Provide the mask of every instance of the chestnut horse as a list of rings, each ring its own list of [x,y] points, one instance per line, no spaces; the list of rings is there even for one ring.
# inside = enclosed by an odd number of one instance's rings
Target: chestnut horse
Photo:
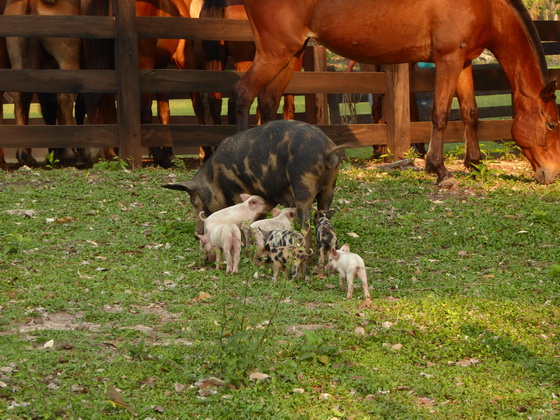
[[[194,68],[194,60],[192,53],[192,41],[188,41],[176,39],[139,39],[138,48],[139,59],[138,64],[141,70],[166,68],[170,62],[174,62],[179,68]],[[135,1],[136,9],[136,16],[159,17],[190,17],[189,8],[191,1],[187,0],[161,0],[141,1]],[[91,39],[84,43],[85,62],[88,68],[114,68],[114,41]],[[114,95],[87,95],[86,100],[89,118],[90,113],[98,116],[100,122],[112,122],[115,118]],[[89,15],[107,16],[112,15],[112,0],[89,0],[90,4],[85,13]],[[171,166],[173,158],[171,147],[151,147],[150,151],[153,156],[155,164],[165,167]],[[141,93],[141,123],[152,123],[152,93]],[[157,94],[158,114],[161,123],[166,124],[170,122],[170,114],[168,101],[165,95]]]
[[[236,99],[238,127],[243,130],[249,127],[248,110],[255,97],[259,96],[259,104],[264,121],[273,119],[282,93],[290,81],[293,69],[308,40],[313,37],[333,52],[359,62],[378,64],[393,64],[407,62],[432,62],[436,64],[436,78],[432,116],[433,126],[429,150],[426,156],[426,171],[437,174],[439,184],[451,176],[443,163],[443,144],[454,91],[457,90],[459,101],[463,101],[462,115],[468,114],[477,109],[473,93],[471,60],[478,57],[486,47],[495,55],[504,70],[512,88],[514,116],[512,130],[512,137],[532,165],[537,181],[546,184],[551,183],[560,172],[560,135],[558,110],[555,99],[556,80],[548,81],[545,57],[535,26],[521,0],[402,0],[397,2],[390,0],[245,0],[245,6],[256,41],[257,51],[255,61],[247,73],[234,85],[234,95]],[[467,154],[473,153],[467,144]]]
[[[9,59],[7,50],[6,45],[6,41],[4,37],[0,37],[0,68],[5,69],[9,68]],[[0,169],[8,170],[8,166],[5,160],[4,154],[4,150],[0,147]],[[3,124],[3,94],[5,93],[0,91],[0,124]],[[5,6],[6,0],[0,0],[0,15],[3,13]]]
[[[6,42],[10,65],[12,69],[36,68],[59,68],[65,70],[79,70],[79,58],[80,40],[76,38],[33,38],[7,37]],[[69,0],[64,2],[53,0],[44,1],[34,0],[27,1],[17,0],[7,0],[4,10],[4,15],[16,15],[27,14],[38,15],[42,14],[57,15],[79,15],[80,0]],[[61,124],[74,125],[75,121],[73,117],[73,108],[76,95],[65,93],[57,95],[57,101],[53,100],[53,94],[38,94],[44,118],[47,124],[56,124],[57,118]],[[29,109],[33,93],[27,92],[15,92],[14,110],[16,125],[28,125],[29,115]],[[30,166],[36,163],[31,153],[31,149],[18,153],[18,160],[22,163]],[[56,149],[62,159],[63,149]]]
[[[203,41],[204,51],[205,69],[221,71],[225,70],[227,65],[228,57],[232,58],[233,64],[236,71],[244,72],[249,69],[254,59],[256,49],[254,42],[246,41],[227,41],[223,42],[215,41]],[[200,16],[202,18],[218,18],[248,20],[242,0],[204,0]],[[294,100],[293,95],[285,95],[283,113],[284,119],[293,119],[295,115]],[[228,120],[229,124],[236,124],[235,115],[235,107],[232,101],[230,101],[228,112]],[[221,110],[221,96],[216,96],[216,102],[220,104],[210,108],[214,113],[216,109]],[[219,115],[217,119],[213,114],[214,122],[219,124]],[[298,71],[301,69],[301,61],[295,70]]]

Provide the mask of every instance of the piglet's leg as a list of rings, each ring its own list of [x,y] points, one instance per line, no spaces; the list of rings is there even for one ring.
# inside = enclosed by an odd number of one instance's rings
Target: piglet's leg
[[[365,299],[371,299],[368,286],[367,277],[365,269],[361,268],[360,270],[359,268],[358,274],[357,274],[361,281],[363,286],[364,294]]]
[[[352,271],[347,274],[347,287],[348,287],[346,299],[350,299],[352,298],[353,290],[353,284],[356,273],[355,271]]]

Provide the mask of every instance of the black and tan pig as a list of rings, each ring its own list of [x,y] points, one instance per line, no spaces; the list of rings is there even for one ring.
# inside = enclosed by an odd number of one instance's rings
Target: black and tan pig
[[[279,204],[285,207],[296,207],[302,230],[309,231],[310,208],[316,200],[318,210],[327,211],[332,203],[336,180],[340,165],[339,148],[319,128],[306,123],[288,120],[277,120],[238,133],[224,140],[217,149],[189,182],[164,185],[164,187],[188,192],[197,215],[202,211],[207,215],[239,202],[242,193],[260,196],[273,206]],[[203,234],[202,221],[197,221],[197,232]],[[310,243],[310,235],[305,243],[309,249]]]

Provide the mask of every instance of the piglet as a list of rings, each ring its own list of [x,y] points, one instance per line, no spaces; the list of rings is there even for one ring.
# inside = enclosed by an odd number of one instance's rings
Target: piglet
[[[257,249],[262,250],[264,246],[264,240],[262,231],[274,231],[272,230],[287,231],[294,229],[291,220],[297,216],[296,208],[287,208],[280,210],[274,208],[272,211],[273,218],[258,220],[250,224],[250,231],[252,233]]]
[[[273,280],[276,281],[281,268],[282,269],[286,269],[286,267],[291,266],[292,280],[299,277],[305,266],[307,261],[314,251],[308,250],[301,246],[275,246],[269,247],[267,246],[264,252],[266,256],[266,261],[272,263],[273,269]]]
[[[204,222],[204,233],[207,233],[211,231],[213,227],[219,224],[230,223],[236,224],[238,226],[247,221],[251,223],[266,214],[271,210],[272,206],[261,197],[256,195],[240,194],[242,202],[225,208],[213,213],[205,219],[203,210],[199,214],[200,219]]]
[[[197,234],[201,242],[201,248],[204,252],[209,260],[211,260],[211,256],[215,251],[216,261],[216,269],[218,269],[221,261],[221,254],[225,254],[226,264],[226,272],[238,273],[238,268],[241,250],[241,233],[239,228],[236,224],[230,223],[221,223],[213,226],[211,230],[203,235]]]
[[[333,209],[328,211],[316,211],[314,219],[315,223],[317,244],[319,252],[319,269],[322,270],[329,256],[333,249],[336,249],[337,241],[337,237],[330,219],[334,213]]]
[[[338,250],[334,249],[333,248],[329,257],[329,262],[326,267],[327,270],[338,271],[340,284],[341,288],[345,290],[344,279],[346,276],[347,286],[347,294],[346,299],[351,299],[353,291],[353,283],[356,276],[361,280],[364,292],[364,296],[367,300],[371,299],[368,287],[365,264],[363,260],[359,255],[350,252],[349,244],[346,244]]]

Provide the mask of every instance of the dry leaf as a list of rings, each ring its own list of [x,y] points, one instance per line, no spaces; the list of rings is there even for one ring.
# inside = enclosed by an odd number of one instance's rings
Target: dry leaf
[[[388,329],[394,325],[395,325],[394,323],[390,322],[386,321],[388,322],[383,322],[382,325],[383,328]]]
[[[364,328],[362,327],[356,327],[354,331],[357,335],[362,335],[362,336],[366,335],[366,332]]]
[[[109,386],[106,390],[105,395],[108,399],[108,400],[113,406],[114,407],[118,406],[122,407],[126,409],[135,416],[137,415],[135,411],[131,409],[129,405],[125,402],[116,388],[112,386]]]
[[[391,347],[391,350],[395,351],[396,350],[400,350],[403,346],[403,345],[399,343],[400,344],[396,344]]]
[[[270,378],[270,375],[259,372],[253,372],[249,375],[249,379],[252,381],[259,381],[264,380]]]
[[[211,298],[211,295],[205,292],[202,291],[198,294],[200,295],[192,300],[195,301],[199,301],[206,300]]]
[[[54,345],[54,340],[50,340],[46,342],[43,346],[43,348],[52,348]]]
[[[178,393],[182,393],[186,391],[187,389],[186,385],[178,383],[174,383],[173,388],[174,386],[174,390]]]
[[[359,235],[353,232],[348,232],[347,235],[354,238],[359,238]]]

